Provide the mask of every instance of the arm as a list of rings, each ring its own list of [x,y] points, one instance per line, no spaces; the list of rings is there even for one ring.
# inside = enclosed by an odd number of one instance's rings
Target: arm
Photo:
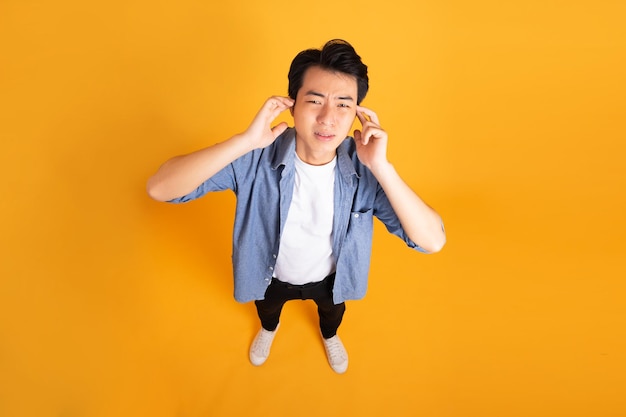
[[[355,130],[354,134],[359,160],[370,169],[385,192],[408,237],[414,242],[427,251],[432,253],[437,252],[444,246],[446,239],[441,217],[419,197],[401,178],[391,163],[387,160],[386,153],[388,139],[387,134],[380,126],[377,115],[372,110],[359,106],[357,110],[357,115],[363,127],[363,132]],[[369,116],[370,120],[365,116]]]
[[[263,105],[246,131],[236,135],[225,141],[191,153],[186,155],[177,156],[165,162],[147,182],[147,191],[150,197],[158,201],[168,201],[189,193],[224,167],[239,157],[257,148],[263,148],[271,144],[287,127],[286,123],[282,123],[271,129],[270,125],[281,112],[293,106],[293,100],[285,97],[271,97]]]

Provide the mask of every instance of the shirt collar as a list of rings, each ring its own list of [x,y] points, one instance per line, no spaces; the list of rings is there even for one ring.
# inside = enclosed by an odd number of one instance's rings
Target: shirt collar
[[[272,161],[271,168],[275,171],[280,165],[291,166],[294,164],[295,144],[295,129],[289,128],[276,139],[276,150]]]
[[[346,181],[350,180],[350,177],[354,175],[358,178],[359,176],[355,169],[355,167],[349,152],[355,145],[352,137],[347,137],[340,145],[337,149],[337,166],[341,175]],[[354,150],[353,154],[356,154],[356,150]]]

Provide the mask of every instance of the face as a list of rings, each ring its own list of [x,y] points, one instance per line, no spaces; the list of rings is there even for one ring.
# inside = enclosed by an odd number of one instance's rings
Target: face
[[[347,74],[325,70],[318,67],[311,67],[304,74],[302,86],[298,92],[293,110],[294,122],[296,133],[296,151],[298,155],[304,162],[314,165],[321,165],[329,162],[334,158],[337,148],[348,134],[356,115],[357,83],[355,78]]]

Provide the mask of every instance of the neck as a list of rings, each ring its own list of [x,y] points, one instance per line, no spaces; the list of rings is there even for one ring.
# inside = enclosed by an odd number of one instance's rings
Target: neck
[[[336,149],[328,152],[320,151],[316,152],[308,151],[302,148],[302,146],[298,146],[298,144],[296,141],[296,153],[300,160],[310,165],[324,165],[329,163],[335,158],[336,154]]]

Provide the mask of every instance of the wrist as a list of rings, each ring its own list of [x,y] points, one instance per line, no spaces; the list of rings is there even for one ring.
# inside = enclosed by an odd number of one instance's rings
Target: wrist
[[[251,136],[247,132],[243,132],[235,135],[229,140],[232,141],[233,145],[238,151],[242,155],[249,152],[253,151],[256,147],[254,142]]]
[[[386,177],[391,174],[395,174],[395,169],[393,165],[388,161],[386,160],[377,164],[373,164],[369,168],[376,178],[380,180],[382,178]]]

